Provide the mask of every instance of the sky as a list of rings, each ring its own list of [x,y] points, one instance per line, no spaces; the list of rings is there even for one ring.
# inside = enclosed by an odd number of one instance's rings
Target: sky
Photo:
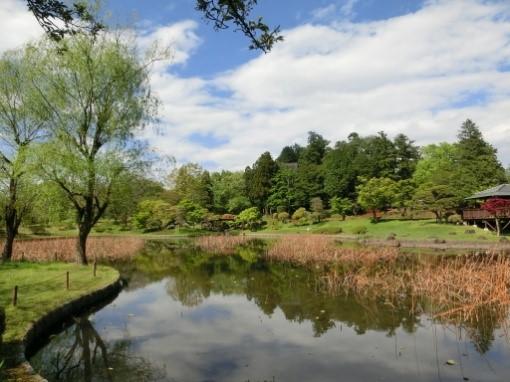
[[[477,123],[487,140],[497,148],[503,165],[510,165],[510,1],[464,0],[260,0],[253,14],[263,16],[267,23],[281,26],[285,39],[268,54],[248,50],[249,41],[240,33],[229,30],[216,32],[194,9],[195,0],[105,0],[103,9],[110,27],[131,27],[136,28],[142,48],[155,41],[172,49],[172,58],[155,66],[151,76],[152,88],[161,101],[158,126],[144,130],[140,135],[160,154],[174,156],[178,163],[195,162],[210,170],[226,169],[238,170],[252,164],[262,152],[269,151],[276,157],[283,146],[295,143],[306,144],[307,131],[316,131],[332,142],[345,139],[353,131],[365,136],[382,130],[393,136],[403,132],[420,145],[444,141],[453,142],[462,122],[469,117]],[[24,0],[0,0],[0,52],[14,48],[41,35],[40,28],[26,8]]]

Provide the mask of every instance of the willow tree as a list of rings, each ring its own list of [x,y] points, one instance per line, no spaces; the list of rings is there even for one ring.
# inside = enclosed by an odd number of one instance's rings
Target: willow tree
[[[79,234],[76,248],[77,262],[87,264],[86,242],[92,228],[104,214],[112,198],[112,190],[123,172],[137,162],[139,155],[133,136],[152,116],[157,103],[150,93],[149,82],[149,70],[152,59],[143,60],[135,45],[126,43],[122,38],[104,34],[93,37],[78,34],[63,39],[55,44],[50,42],[46,50],[45,64],[47,69],[46,80],[39,85],[39,91],[52,113],[52,138],[40,147],[42,158],[40,165],[43,175],[57,184],[63,191],[74,207]]]
[[[31,148],[33,143],[44,136],[48,119],[47,111],[33,84],[37,79],[37,69],[40,64],[37,52],[33,47],[28,46],[20,50],[4,53],[0,59],[0,200],[3,207],[3,219],[5,224],[6,238],[2,253],[2,261],[8,261],[12,257],[13,243],[18,233],[19,226],[31,206],[36,192],[31,178],[30,163]]]

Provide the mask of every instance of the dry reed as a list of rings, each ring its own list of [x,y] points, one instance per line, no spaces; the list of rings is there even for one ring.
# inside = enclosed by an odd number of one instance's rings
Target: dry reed
[[[76,238],[49,238],[47,239],[21,240],[15,241],[13,251],[13,261],[19,261],[24,260],[38,262],[56,261],[69,262],[75,261],[76,257]],[[139,252],[144,246],[144,240],[140,238],[128,237],[90,237],[87,242],[87,255],[90,261],[94,259],[111,261],[127,259],[131,258]]]
[[[280,239],[267,252],[267,258],[304,265],[322,266],[324,273],[322,277],[324,287],[331,293],[350,292],[393,301],[397,299],[411,299],[413,309],[419,309],[418,301],[426,305],[435,317],[457,321],[476,321],[481,319],[480,315],[489,309],[491,316],[507,317],[510,304],[510,257],[493,253],[476,256],[468,255],[444,258],[439,261],[420,259],[416,256],[402,253],[396,248],[372,248],[368,247],[350,248],[336,246],[333,238],[317,235],[297,235]]]

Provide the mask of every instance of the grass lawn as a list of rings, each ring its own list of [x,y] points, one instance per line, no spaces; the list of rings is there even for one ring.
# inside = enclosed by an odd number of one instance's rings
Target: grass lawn
[[[73,264],[55,263],[47,264],[25,263],[0,264],[0,306],[5,307],[6,319],[6,329],[3,336],[4,343],[18,341],[22,339],[30,323],[59,306],[91,291],[99,289],[117,280],[119,274],[117,270],[104,266],[97,266],[97,276],[93,277],[93,266],[82,266]],[[14,285],[18,285],[18,303],[16,307],[11,304]],[[70,289],[66,290],[66,274],[68,270],[70,275]]]
[[[397,239],[406,240],[432,240],[437,239],[449,241],[496,241],[499,239],[494,233],[486,231],[480,228],[460,225],[446,224],[437,224],[434,219],[416,220],[400,220],[394,219],[382,220],[376,224],[372,223],[368,217],[349,217],[345,221],[337,220],[329,220],[317,224],[306,226],[295,226],[292,224],[277,224],[276,228],[269,223],[262,233],[318,233],[333,234],[356,235],[367,238],[381,239],[385,239],[391,234],[395,234]],[[474,230],[476,233],[465,233],[469,230]],[[366,229],[366,233],[359,233],[365,231]]]

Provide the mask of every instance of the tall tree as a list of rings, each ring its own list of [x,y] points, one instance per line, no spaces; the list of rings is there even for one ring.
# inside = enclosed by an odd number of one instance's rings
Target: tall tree
[[[35,49],[27,45],[25,49],[5,53],[0,60],[0,188],[2,192],[2,202],[4,209],[3,218],[6,230],[6,239],[2,253],[2,259],[6,261],[11,259],[14,240],[18,233],[19,227],[24,217],[29,210],[34,198],[36,185],[31,186],[30,171],[30,163],[31,147],[33,143],[44,136],[48,124],[49,116],[33,83],[38,80],[39,57]]]
[[[413,141],[409,139],[406,135],[402,134],[398,134],[394,139],[393,143],[395,148],[396,160],[395,176],[397,180],[404,180],[409,179],[412,177],[419,159],[420,159],[420,155],[419,148],[415,146]]]
[[[213,197],[213,208],[215,212],[220,213],[228,212],[233,213],[238,213],[247,208],[250,207],[250,203],[245,193],[246,186],[245,188],[244,174],[241,172],[222,171],[212,173],[211,178]]]
[[[142,62],[135,46],[126,44],[120,37],[104,34],[93,37],[78,34],[70,38],[64,38],[59,43],[42,46],[45,50],[40,52],[44,57],[46,67],[44,83],[38,89],[53,115],[52,126],[53,140],[42,147],[46,160],[41,163],[42,174],[58,184],[74,206],[79,233],[77,244],[77,262],[87,265],[86,243],[90,231],[105,212],[111,200],[112,190],[120,175],[128,168],[138,162],[139,152],[132,139],[133,132],[149,119],[155,110],[156,103],[150,93],[148,77],[150,62]]]
[[[196,163],[188,163],[174,170],[170,175],[170,181],[173,185],[173,189],[181,200],[186,199],[195,203],[206,209],[211,209],[213,202],[213,194],[211,180],[209,173]]]
[[[270,152],[264,152],[251,167],[247,167],[244,174],[246,187],[246,193],[253,205],[257,206],[261,211],[268,212],[268,207],[267,202],[272,186],[272,179],[278,169],[278,165],[272,158]]]
[[[320,165],[328,149],[329,141],[325,139],[319,134],[312,131],[308,133],[308,144],[304,149],[300,158],[300,162],[309,164],[313,164]]]
[[[458,141],[456,145],[456,167],[462,180],[462,186],[466,196],[474,192],[506,182],[506,176],[505,171],[497,157],[497,151],[494,147],[484,140],[483,136],[477,125],[468,118],[462,125],[458,134]]]
[[[304,148],[297,144],[295,144],[291,146],[285,146],[282,150],[280,154],[277,159],[278,162],[283,163],[297,163],[304,149]]]
[[[398,195],[398,186],[396,182],[389,178],[373,178],[368,180],[362,180],[362,183],[358,187],[358,203],[365,209],[372,211],[373,217],[373,222],[378,222],[377,211],[380,210],[384,211],[393,205]]]

